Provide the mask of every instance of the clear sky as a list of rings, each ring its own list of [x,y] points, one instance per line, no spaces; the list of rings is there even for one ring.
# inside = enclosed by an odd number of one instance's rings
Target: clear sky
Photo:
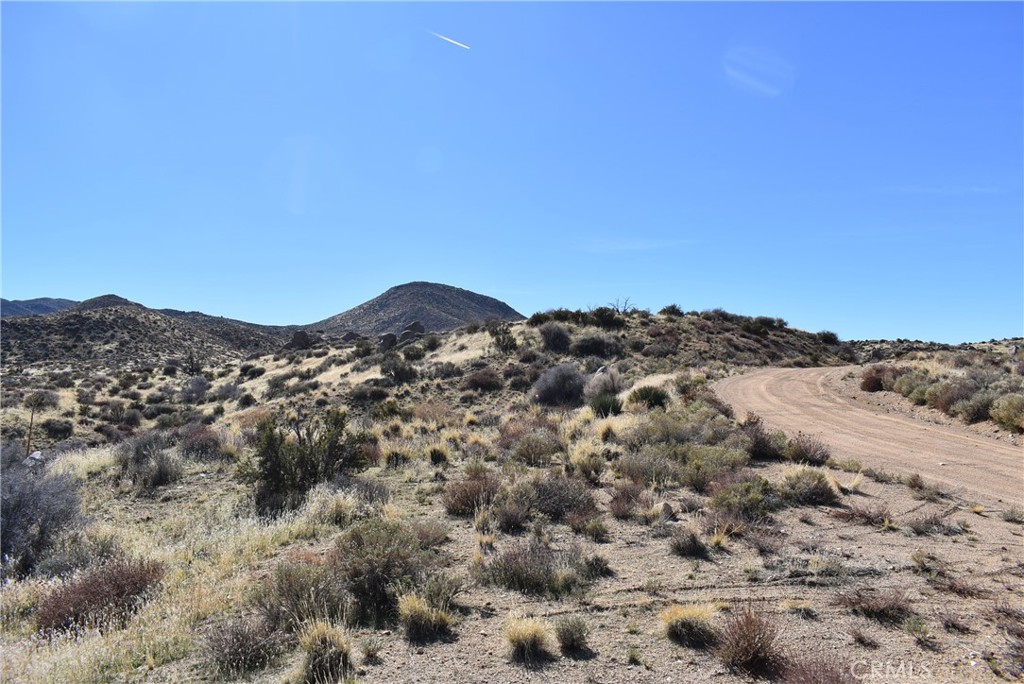
[[[782,317],[798,328],[836,331],[843,339],[904,338],[959,342],[1024,335],[1024,5],[971,3],[458,3],[454,4],[2,3],[2,284],[4,298],[123,296],[150,306],[195,310],[261,323],[308,323],[341,312],[397,284],[415,280],[442,282],[497,297],[526,314],[554,307],[584,308],[622,300],[655,311],[666,305]]]

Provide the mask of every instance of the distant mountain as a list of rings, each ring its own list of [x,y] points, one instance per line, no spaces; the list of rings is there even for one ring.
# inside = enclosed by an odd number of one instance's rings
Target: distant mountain
[[[11,317],[54,313],[68,308],[78,303],[72,300],[53,298],[36,298],[25,300],[14,300],[0,299],[0,317],[4,318]]]
[[[429,331],[447,331],[475,321],[482,321],[495,318],[510,321],[520,321],[525,317],[500,300],[463,289],[441,284],[424,282],[412,282],[391,288],[377,297],[344,312],[305,327],[331,334],[341,334],[351,331],[367,335],[377,335],[389,332],[399,332],[410,323],[418,320]]]
[[[91,299],[50,315],[3,318],[0,322],[0,352],[4,365],[15,364],[52,363],[87,366],[128,367],[140,364],[158,364],[172,358],[184,358],[191,354],[212,363],[275,351],[284,344],[282,336],[268,334],[255,326],[199,314],[169,315],[114,295],[106,295]]]

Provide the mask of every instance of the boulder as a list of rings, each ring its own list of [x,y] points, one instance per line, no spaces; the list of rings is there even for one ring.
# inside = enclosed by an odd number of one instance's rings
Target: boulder
[[[344,334],[341,339],[345,342],[352,342],[357,340],[361,338],[361,335],[353,331],[349,331]]]
[[[419,334],[424,334],[426,331],[424,326],[420,321],[415,321],[407,325],[403,330],[403,332],[411,332]]]
[[[285,347],[289,349],[295,349],[302,350],[311,348],[314,343],[314,339],[305,331],[300,330],[294,333],[290,342]]]
[[[385,352],[391,349],[396,345],[398,340],[395,334],[391,333],[387,333],[380,336],[378,342],[378,352]]]
[[[420,337],[420,334],[413,331],[406,330],[402,333],[398,339],[399,343],[404,342]]]

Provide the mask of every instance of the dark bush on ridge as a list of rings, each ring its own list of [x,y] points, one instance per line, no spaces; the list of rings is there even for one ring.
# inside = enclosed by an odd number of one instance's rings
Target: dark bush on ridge
[[[564,326],[554,322],[549,321],[541,325],[538,331],[542,338],[545,350],[555,353],[563,353],[569,350],[570,342],[570,335],[568,331]]]
[[[544,372],[533,386],[532,391],[535,402],[551,406],[577,406],[581,404],[586,381],[583,375],[574,364],[562,364]]]

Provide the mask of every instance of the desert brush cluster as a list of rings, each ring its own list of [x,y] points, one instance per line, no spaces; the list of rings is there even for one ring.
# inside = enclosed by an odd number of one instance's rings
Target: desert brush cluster
[[[212,363],[194,355],[135,359],[117,368],[8,363],[3,370],[3,586],[0,595],[0,648],[5,682],[212,681],[517,681],[541,675],[556,681],[714,681],[854,682],[884,667],[916,668],[939,681],[996,681],[1024,672],[1024,512],[1013,502],[999,509],[964,500],[917,476],[901,477],[832,455],[826,434],[783,434],[754,415],[738,416],[714,394],[713,382],[752,365],[845,364],[857,359],[857,350],[829,333],[796,332],[779,319],[690,312],[672,306],[656,314],[622,307],[549,311],[519,323],[492,321],[416,338],[381,353],[368,339],[325,339],[313,347]],[[923,354],[866,369],[864,391],[893,390],[957,415],[1020,429],[1021,367],[1000,367],[979,350],[963,361]]]

